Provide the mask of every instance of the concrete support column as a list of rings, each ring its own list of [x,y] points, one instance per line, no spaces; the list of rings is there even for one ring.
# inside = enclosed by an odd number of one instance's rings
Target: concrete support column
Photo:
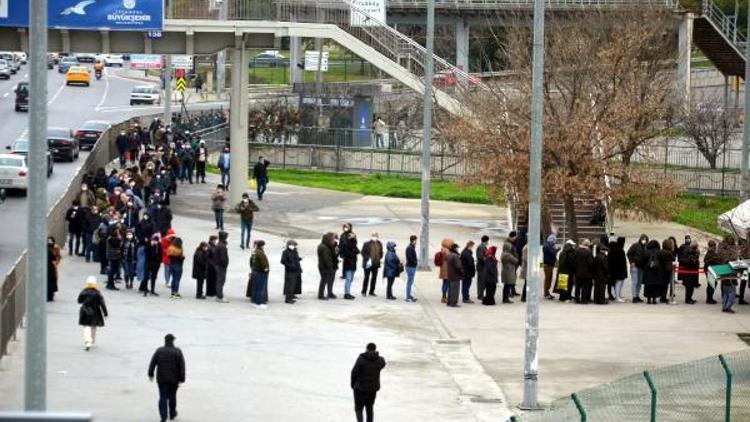
[[[103,54],[109,54],[110,52],[110,42],[109,31],[105,30],[101,30],[103,31],[100,31],[101,37],[101,50]]]
[[[685,13],[679,25],[678,34],[678,59],[676,95],[684,107],[688,107],[690,99],[691,73],[691,55],[693,31],[694,14],[690,13]]]
[[[244,50],[244,46],[241,42],[238,47],[231,50],[231,84],[230,111],[230,200],[232,206],[241,201],[242,194],[247,191],[248,169],[249,165],[248,136],[248,96],[247,92],[248,86],[248,76],[249,55]]]
[[[146,37],[144,37],[144,54],[152,54],[153,49],[152,48],[152,41],[150,38]]]
[[[456,37],[456,66],[469,73],[469,46],[470,32],[468,23],[464,19],[459,19],[456,23],[455,29]]]
[[[303,70],[296,66],[302,62],[301,37],[290,37],[290,46],[289,69],[289,84],[300,83],[303,81],[302,74]]]
[[[68,30],[62,29],[64,30],[60,30],[62,41],[62,52],[64,53],[68,53],[68,54],[72,53],[71,50],[70,36]]]
[[[19,36],[20,40],[21,50],[24,51],[29,51],[29,35],[26,29],[27,28],[19,28],[18,31]]]
[[[194,33],[192,29],[189,29],[186,33],[186,55],[190,55],[190,56],[194,55]]]

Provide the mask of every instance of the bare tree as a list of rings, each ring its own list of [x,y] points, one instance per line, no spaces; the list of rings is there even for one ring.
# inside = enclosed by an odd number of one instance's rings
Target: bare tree
[[[723,149],[729,142],[736,127],[737,116],[731,111],[725,108],[720,99],[712,97],[700,102],[694,102],[685,112],[682,121],[682,128],[689,140],[707,160],[712,170],[717,168],[717,160]]]

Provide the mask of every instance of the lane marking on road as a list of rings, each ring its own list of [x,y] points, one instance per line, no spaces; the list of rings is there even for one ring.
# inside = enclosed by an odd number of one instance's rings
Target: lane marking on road
[[[3,98],[5,98],[9,96],[10,92],[5,92],[7,93],[3,94]]]
[[[60,87],[50,100],[49,100],[47,104],[48,106],[52,104],[57,98],[66,86],[64,83],[60,85]]]
[[[95,111],[99,111],[102,106],[106,100],[108,94],[109,86],[109,72],[105,70],[106,71],[102,72],[105,80],[105,88],[102,96],[101,99],[95,108]]]

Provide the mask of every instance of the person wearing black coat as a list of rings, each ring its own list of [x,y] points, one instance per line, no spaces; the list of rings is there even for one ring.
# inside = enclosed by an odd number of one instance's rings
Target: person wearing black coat
[[[155,231],[159,232],[164,236],[171,227],[172,229],[171,223],[173,218],[172,213],[169,207],[158,202],[150,211],[154,223]]]
[[[49,302],[54,301],[54,296],[58,289],[58,277],[57,272],[58,252],[56,249],[55,239],[53,237],[49,237],[47,243],[47,301]]]
[[[650,240],[646,246],[643,273],[644,293],[647,299],[648,304],[656,304],[656,298],[660,297],[662,292],[662,286],[664,281],[663,270],[660,260],[660,246],[657,240]]]
[[[608,303],[606,295],[606,290],[610,279],[608,265],[608,254],[609,252],[607,248],[602,246],[598,248],[597,254],[594,260],[594,303],[602,305]]]
[[[121,266],[122,250],[121,251],[122,243],[121,236],[119,230],[115,229],[111,235],[107,238],[106,253],[106,258],[108,262],[107,284],[106,287],[109,290],[120,290],[115,285],[115,276],[119,271]]]
[[[406,248],[405,253],[406,262],[405,269],[407,275],[406,292],[406,302],[415,302],[417,299],[413,297],[412,292],[413,285],[418,264],[418,259],[416,249],[417,235],[411,235],[409,244]]]
[[[591,245],[589,239],[584,239],[579,247],[576,251],[575,268],[575,303],[588,304],[591,300],[592,281],[594,276],[594,259],[593,254],[590,248]]]
[[[354,394],[355,408],[355,414],[358,422],[363,422],[363,409],[366,413],[368,422],[374,421],[374,405],[377,393],[380,389],[380,373],[386,365],[384,358],[380,356],[374,343],[369,343],[366,347],[366,351],[359,355],[351,371],[350,384]]]
[[[196,281],[196,299],[204,299],[207,297],[203,295],[204,283],[207,277],[208,267],[208,242],[201,242],[194,253],[193,258],[192,276]]]
[[[461,253],[461,261],[464,272],[462,282],[462,298],[463,303],[474,303],[474,301],[470,299],[470,289],[473,277],[475,276],[477,272],[474,257],[474,253],[473,249],[474,245],[474,241],[469,241]]]
[[[476,264],[477,286],[477,299],[481,301],[484,296],[485,286],[483,266],[488,249],[489,236],[483,235],[481,238],[481,243],[477,246],[476,251]]]
[[[205,295],[208,297],[216,297],[216,275],[214,258],[215,258],[214,250],[218,241],[218,236],[214,235],[209,236],[207,255],[207,270],[206,287],[206,291]]]
[[[177,392],[179,385],[185,382],[185,364],[184,357],[180,349],[174,346],[175,335],[169,334],[165,335],[165,345],[156,350],[151,359],[148,369],[148,378],[153,381],[155,371],[159,392],[159,399],[158,406],[161,419],[162,422],[166,421],[168,418],[172,420],[176,418],[178,414],[176,409],[177,405]]]
[[[352,227],[350,223],[345,223],[343,226],[343,230],[340,236],[339,249],[339,255],[342,259],[342,267],[343,277],[345,280],[344,299],[351,300],[355,298],[351,293],[351,287],[357,267],[357,258],[360,252],[360,251],[357,245],[357,237],[352,231]]]
[[[626,254],[624,249],[625,243],[625,237],[618,237],[616,241],[611,241],[609,244],[608,265],[609,273],[609,286],[614,288],[614,295],[610,288],[609,293],[610,300],[614,300],[621,303],[625,301],[622,295],[622,291],[625,279],[628,277],[628,272]]]
[[[320,275],[320,280],[318,292],[318,300],[336,299],[336,296],[332,293],[335,275],[338,265],[338,260],[335,251],[336,247],[335,234],[330,232],[322,236],[321,242],[317,248],[318,268]],[[324,295],[327,287],[328,296]]]
[[[104,318],[109,316],[104,298],[97,288],[97,282],[95,276],[89,276],[86,281],[85,287],[79,294],[77,301],[81,306],[79,312],[79,325],[83,326],[84,346],[85,350],[89,351],[91,347],[95,344],[97,327],[104,327]]]
[[[571,298],[575,281],[576,252],[577,250],[575,242],[569,239],[565,243],[559,255],[558,262],[558,268],[554,291],[559,294],[559,300],[562,302],[569,302]],[[567,285],[562,287],[561,280],[561,276],[567,276]]]
[[[709,267],[712,266],[721,264],[721,260],[718,253],[717,248],[717,243],[713,240],[708,241],[708,248],[704,257],[704,266],[703,264],[704,273],[708,274]],[[715,287],[707,280],[707,285],[706,304],[717,304],[713,297],[715,291]]]
[[[698,271],[700,268],[700,254],[697,243],[690,243],[688,247],[682,253],[679,258],[679,268],[686,271],[682,275],[682,281],[685,288],[685,304],[694,304],[697,302],[693,298],[693,294],[696,287],[698,287],[699,281],[699,276]]]
[[[145,247],[145,275],[139,286],[139,291],[142,292],[145,298],[150,293],[154,296],[159,296],[155,291],[155,285],[159,269],[163,260],[160,238],[159,234],[154,234],[151,238],[149,243]],[[149,291],[148,284],[150,281],[150,289]]]
[[[294,304],[296,299],[295,295],[301,293],[301,279],[302,269],[300,264],[301,258],[297,250],[297,242],[293,240],[289,240],[286,245],[286,249],[282,253],[280,263],[285,267],[284,278],[284,285],[283,290],[285,298],[285,303]]]
[[[482,268],[484,284],[484,296],[482,299],[482,305],[496,305],[495,296],[496,289],[499,281],[498,265],[498,261],[496,256],[497,248],[496,246],[490,246],[482,260],[483,262]]]
[[[89,263],[93,257],[95,262],[98,262],[98,250],[93,243],[93,236],[101,222],[101,217],[97,208],[94,206],[85,210],[83,221],[83,240],[85,261]]]
[[[79,206],[79,202],[77,199],[72,201],[72,206],[66,212],[65,219],[68,223],[68,230],[69,234],[68,243],[68,247],[69,255],[84,256],[80,249],[82,245],[82,240],[84,220],[85,213],[83,211]]]
[[[224,297],[224,287],[226,280],[227,270],[229,262],[227,245],[228,233],[221,230],[218,235],[218,242],[212,251],[212,261],[216,277],[216,300],[221,303],[229,303]]]

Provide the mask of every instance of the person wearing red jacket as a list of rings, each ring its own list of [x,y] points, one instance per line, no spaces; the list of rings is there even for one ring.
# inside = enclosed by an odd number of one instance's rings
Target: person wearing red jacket
[[[164,268],[165,284],[166,287],[171,287],[171,282],[172,274],[169,256],[167,254],[167,250],[172,243],[175,238],[175,232],[171,227],[167,232],[166,236],[161,239],[162,263]]]

